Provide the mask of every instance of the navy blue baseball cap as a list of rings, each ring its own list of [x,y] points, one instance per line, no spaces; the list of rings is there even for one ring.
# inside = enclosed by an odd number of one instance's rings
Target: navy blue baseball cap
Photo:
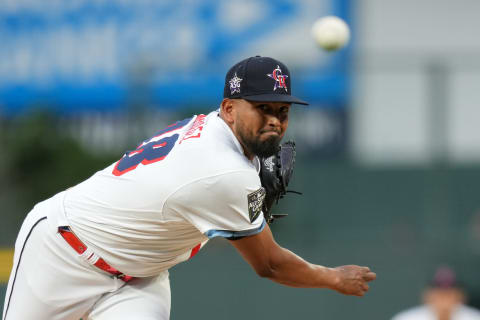
[[[281,62],[269,57],[254,56],[243,60],[234,65],[226,74],[224,90],[224,98],[234,99],[239,98],[249,101],[278,102],[284,102],[304,105],[308,105],[308,103],[296,97],[291,95],[291,79],[289,69]]]

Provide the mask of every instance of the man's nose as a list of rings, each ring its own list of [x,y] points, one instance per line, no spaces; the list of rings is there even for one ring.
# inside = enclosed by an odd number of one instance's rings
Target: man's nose
[[[280,120],[277,116],[273,114],[269,114],[268,116],[267,114],[267,125],[268,125],[272,127],[279,127],[281,125],[281,121]]]

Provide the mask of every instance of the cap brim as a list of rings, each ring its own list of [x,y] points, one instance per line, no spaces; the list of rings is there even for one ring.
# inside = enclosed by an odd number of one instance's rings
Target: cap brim
[[[261,94],[257,95],[251,95],[240,97],[243,99],[254,102],[256,101],[263,102],[284,102],[303,105],[309,105],[309,103],[298,98],[290,95],[284,94]]]

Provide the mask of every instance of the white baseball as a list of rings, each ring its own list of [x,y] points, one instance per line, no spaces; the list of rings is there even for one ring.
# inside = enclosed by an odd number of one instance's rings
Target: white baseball
[[[350,30],[346,22],[340,18],[335,16],[326,16],[316,20],[313,25],[311,31],[312,36],[317,44],[322,48],[328,51],[331,51],[339,49],[345,46],[348,42],[350,38]]]

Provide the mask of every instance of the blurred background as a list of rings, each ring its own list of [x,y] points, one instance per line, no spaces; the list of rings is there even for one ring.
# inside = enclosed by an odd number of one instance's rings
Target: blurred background
[[[480,308],[480,39],[480,2],[476,0],[294,0],[248,0],[238,1],[204,0],[0,0],[0,209],[2,219],[0,237],[0,307],[3,303],[16,234],[27,212],[38,202],[79,182],[121,157],[122,153],[169,123],[195,113],[206,113],[217,108],[222,99],[225,72],[237,61],[254,55],[273,56],[290,67],[294,95],[311,102],[310,107],[293,107],[288,137],[297,140],[297,161],[291,189],[304,192],[304,196],[289,195],[276,210],[290,216],[271,225],[278,242],[310,261],[327,266],[347,264],[369,265],[379,276],[364,298],[347,297],[327,290],[286,288],[258,277],[225,240],[215,239],[193,259],[171,269],[172,299],[172,319],[388,319],[401,310],[418,304],[423,289],[438,265],[447,265],[455,270],[468,295],[470,305]],[[349,22],[353,39],[345,49],[329,53],[318,49],[310,36],[310,28],[317,17],[336,14]]]

